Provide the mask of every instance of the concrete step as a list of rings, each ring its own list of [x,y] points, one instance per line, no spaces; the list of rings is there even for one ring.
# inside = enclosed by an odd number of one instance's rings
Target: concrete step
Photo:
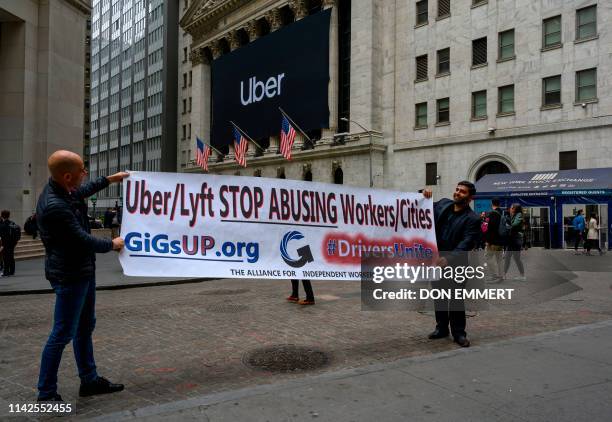
[[[45,253],[43,248],[42,252],[34,253],[28,253],[21,255],[15,255],[15,261],[21,261],[31,259],[35,259],[40,258],[45,256]]]
[[[44,251],[44,247],[41,243],[41,245],[33,245],[17,247],[15,250],[15,254],[18,254],[30,252]]]

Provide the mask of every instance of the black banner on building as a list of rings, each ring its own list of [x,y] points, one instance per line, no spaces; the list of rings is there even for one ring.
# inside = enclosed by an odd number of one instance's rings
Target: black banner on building
[[[325,10],[295,22],[219,58],[212,63],[212,142],[216,147],[233,143],[231,120],[255,140],[280,133],[281,117],[279,107],[286,111],[304,131],[329,127],[328,89],[329,81],[329,31],[331,11]]]

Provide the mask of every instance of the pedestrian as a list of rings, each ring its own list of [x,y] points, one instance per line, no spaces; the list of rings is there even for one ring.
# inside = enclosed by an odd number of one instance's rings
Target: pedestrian
[[[109,229],[113,228],[112,227],[112,223],[114,215],[114,214],[111,208],[109,206],[105,212],[103,218],[103,224],[104,228]]]
[[[523,219],[522,208],[520,204],[516,203],[511,206],[508,218],[511,229],[504,259],[504,278],[507,278],[507,273],[510,267],[513,258],[521,275],[514,278],[519,281],[526,281],[524,266],[521,258],[521,254],[523,243]],[[508,224],[503,220],[501,224]]]
[[[600,255],[603,255],[603,252],[600,246],[599,234],[600,228],[597,217],[596,213],[591,213],[588,225],[588,230],[586,244],[586,255],[591,255],[591,249],[597,249]]]
[[[434,203],[434,214],[436,237],[439,254],[437,265],[441,267],[460,267],[469,265],[468,253],[475,248],[481,238],[480,218],[469,206],[476,192],[475,185],[468,181],[462,181],[457,184],[452,200],[444,198]],[[465,305],[463,299],[434,299],[436,329],[429,335],[429,339],[439,339],[448,337],[450,324],[450,331],[456,343],[463,347],[469,347],[470,343],[465,330],[466,324]],[[448,289],[452,291],[460,284],[453,279],[443,279],[432,283],[433,288]],[[423,194],[427,198],[432,198],[432,191],[424,188]]]
[[[2,210],[0,213],[0,237],[2,241],[3,249],[2,255],[3,261],[3,269],[2,276],[5,277],[13,276],[15,273],[15,259],[14,255],[16,246],[21,237],[21,229],[17,224],[10,220],[10,210]]]
[[[503,265],[502,267],[504,242],[499,232],[500,222],[504,211],[500,208],[500,198],[495,198],[491,201],[492,209],[487,215],[487,229],[483,236],[485,240],[486,248],[485,257],[490,275],[490,280],[494,282],[503,280]]]
[[[48,160],[48,166],[51,176],[39,198],[36,213],[41,238],[45,247],[45,273],[55,293],[55,304],[52,330],[42,353],[38,387],[38,401],[63,401],[57,390],[57,373],[65,346],[72,341],[75,358],[81,383],[79,393],[80,397],[123,391],[124,385],[114,384],[97,374],[93,350],[92,334],[95,326],[95,253],[107,253],[112,250],[120,251],[124,245],[123,238],[101,239],[91,236],[87,212],[86,198],[105,188],[111,183],[121,182],[129,174],[124,172],[105,177],[99,177],[95,180],[82,184],[87,174],[82,158],[75,153],[60,150],[53,153]]]
[[[292,287],[292,291],[291,295],[287,299],[288,301],[297,303],[301,305],[315,305],[315,300],[314,295],[312,287],[310,280],[304,279],[302,280],[302,284],[306,295],[306,299],[300,300],[299,297],[299,280],[295,279],[291,280]]]
[[[38,229],[36,219],[36,213],[33,213],[32,215],[27,218],[24,224],[24,232],[29,235],[34,239],[38,238],[37,237]]]
[[[574,229],[575,236],[574,243],[575,254],[579,254],[578,249],[580,243],[583,239],[586,224],[584,214],[583,216],[584,210],[580,209],[577,214],[572,221],[572,225]],[[584,246],[586,247],[586,241]]]

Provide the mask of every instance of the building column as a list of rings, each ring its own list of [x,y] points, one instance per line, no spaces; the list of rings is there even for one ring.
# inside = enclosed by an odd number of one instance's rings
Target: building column
[[[211,81],[211,64],[204,52],[204,47],[191,50],[190,57],[192,65],[192,97],[193,99],[191,116],[192,132],[203,139],[207,143],[211,142],[210,121],[210,100],[212,92]],[[191,142],[190,149],[190,156],[195,158],[195,145]]]
[[[259,28],[257,21],[254,20],[247,23],[246,30],[248,34],[249,38],[249,42],[252,42],[259,38],[260,33]]]
[[[266,14],[265,17],[269,24],[271,32],[273,32],[281,28],[282,24],[280,11],[277,7]],[[278,154],[279,149],[280,145],[280,135],[271,135],[269,138],[269,145],[264,152],[264,155],[274,155]],[[280,114],[279,116],[279,128],[280,126]]]
[[[331,9],[331,14],[329,34],[329,75],[330,79],[328,89],[329,124],[329,130],[323,130],[322,137],[331,136],[336,133],[338,126],[338,91],[339,69],[339,56],[338,9],[336,0],[323,0],[323,10]]]

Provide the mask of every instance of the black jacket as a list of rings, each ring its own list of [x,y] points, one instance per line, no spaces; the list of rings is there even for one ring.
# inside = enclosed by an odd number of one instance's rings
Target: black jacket
[[[107,187],[109,183],[105,177],[100,177],[94,181],[89,181],[70,194],[61,186],[50,179],[39,198],[36,212],[39,231],[46,250],[45,270],[46,278],[50,281],[69,283],[95,277],[95,253],[104,253],[112,250],[112,243],[110,239],[100,239],[91,235],[87,212],[87,206],[84,199]]]
[[[446,258],[450,266],[464,265],[468,265],[468,252],[474,249],[481,237],[481,223],[478,215],[468,207],[458,215],[452,223],[452,227],[446,227],[449,214],[453,212],[453,201],[445,198],[434,203],[434,215],[437,241],[439,250],[441,256]]]
[[[485,234],[485,238],[486,242],[492,245],[502,246],[504,243],[500,237],[499,232],[499,227],[501,220],[502,212],[501,208],[497,208],[487,214],[488,219],[489,218],[487,231]]]
[[[15,239],[11,236],[11,232],[10,225],[13,222],[10,220],[4,220],[0,222],[0,236],[1,244],[8,250],[12,250],[16,245]]]

